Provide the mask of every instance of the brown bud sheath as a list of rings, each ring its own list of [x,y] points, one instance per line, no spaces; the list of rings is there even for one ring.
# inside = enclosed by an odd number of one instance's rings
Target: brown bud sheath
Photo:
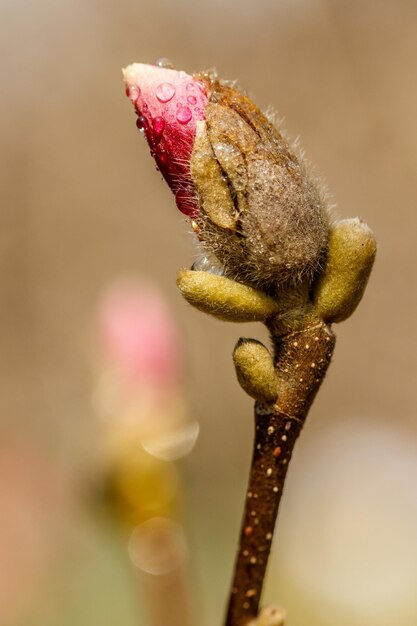
[[[328,233],[328,218],[326,208],[317,185],[307,174],[305,168],[282,135],[247,97],[234,88],[215,81],[205,81],[208,100],[205,110],[205,121],[197,122],[197,134],[191,158],[191,172],[201,210],[196,218],[202,242],[224,265],[226,274],[236,280],[260,286],[274,287],[287,283],[296,283],[304,278],[311,279],[318,268],[326,248]]]

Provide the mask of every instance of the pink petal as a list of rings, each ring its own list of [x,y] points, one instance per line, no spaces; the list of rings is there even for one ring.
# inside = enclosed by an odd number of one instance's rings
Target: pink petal
[[[184,213],[192,217],[198,212],[198,208],[190,175],[190,158],[196,133],[196,125],[198,121],[203,121],[207,102],[207,96],[203,84],[185,72],[144,64],[132,64],[123,71],[127,95],[134,105],[138,116],[137,125],[144,132],[157,165],[175,195],[178,207]]]

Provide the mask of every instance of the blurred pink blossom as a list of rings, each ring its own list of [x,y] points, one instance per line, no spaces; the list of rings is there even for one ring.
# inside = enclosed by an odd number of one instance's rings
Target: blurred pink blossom
[[[142,282],[125,281],[111,287],[104,295],[99,306],[99,331],[104,357],[119,374],[134,384],[158,386],[162,387],[176,385],[180,375],[180,343],[177,331],[167,304],[158,291],[148,283]]]
[[[169,306],[157,288],[144,281],[125,280],[108,288],[99,303],[97,324],[100,347],[104,362],[104,372],[99,378],[93,397],[93,404],[98,414],[102,416],[107,424],[106,455],[111,459],[125,455],[131,445],[136,450],[139,443],[152,455],[166,460],[177,458],[186,454],[192,449],[199,432],[198,423],[189,419],[181,387],[182,361],[181,341]]]

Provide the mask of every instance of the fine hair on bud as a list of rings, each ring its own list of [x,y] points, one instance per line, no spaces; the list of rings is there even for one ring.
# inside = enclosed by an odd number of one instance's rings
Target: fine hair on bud
[[[199,230],[199,236],[205,248],[216,256],[224,266],[225,275],[236,280],[273,291],[285,285],[312,281],[320,267],[326,252],[329,228],[329,218],[324,196],[316,181],[309,175],[297,149],[292,149],[283,135],[246,96],[232,87],[203,76],[208,96],[204,121],[198,123],[196,137],[190,163],[192,177],[200,210],[195,220]]]

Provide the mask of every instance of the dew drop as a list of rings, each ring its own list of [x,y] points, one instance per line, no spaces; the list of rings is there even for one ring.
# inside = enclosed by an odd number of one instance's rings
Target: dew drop
[[[192,105],[195,105],[197,102],[197,98],[195,96],[191,95],[187,97],[187,102]]]
[[[174,69],[174,65],[169,59],[162,57],[158,59],[157,60],[155,64],[158,67],[168,69]]]
[[[203,72],[203,76],[209,80],[211,82],[212,82],[218,79],[218,75],[217,71],[213,68],[210,69]]]
[[[139,130],[143,133],[145,128],[146,123],[146,119],[143,116],[139,116],[136,121],[136,125]]]
[[[192,113],[189,107],[183,106],[181,106],[177,111],[176,116],[177,120],[182,124],[187,124],[192,118]]]
[[[140,90],[139,86],[132,84],[134,85],[128,85],[126,88],[126,94],[129,99],[135,104],[140,95]]]
[[[190,90],[188,91],[194,90],[195,86],[194,83],[190,82],[188,84],[187,82],[186,89],[188,90]]]
[[[165,122],[163,118],[159,116],[158,116],[154,118],[153,123],[153,127],[155,134],[159,137],[162,135],[165,127]]]
[[[170,101],[174,96],[176,91],[174,86],[170,83],[165,82],[160,84],[156,89],[155,93],[158,100],[163,103]]]
[[[192,271],[204,271],[213,274],[221,276],[224,272],[224,268],[216,260],[210,259],[206,256],[202,255],[197,258],[193,264],[191,268]],[[249,491],[248,497],[253,496]]]

